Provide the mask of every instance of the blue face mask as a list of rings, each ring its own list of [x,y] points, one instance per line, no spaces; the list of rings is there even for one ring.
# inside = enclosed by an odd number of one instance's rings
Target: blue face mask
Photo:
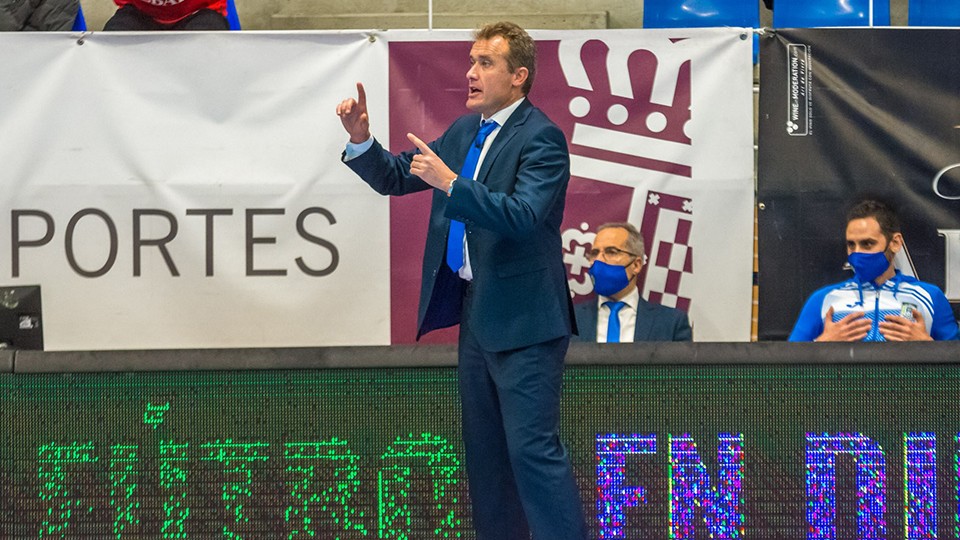
[[[610,265],[599,260],[594,261],[588,272],[593,281],[595,292],[602,296],[611,296],[622,290],[629,285],[629,279],[627,275],[625,266]]]
[[[889,268],[891,262],[887,259],[886,250],[883,251],[872,253],[851,253],[848,257],[848,261],[853,268],[855,273],[855,278],[861,283],[872,283]]]

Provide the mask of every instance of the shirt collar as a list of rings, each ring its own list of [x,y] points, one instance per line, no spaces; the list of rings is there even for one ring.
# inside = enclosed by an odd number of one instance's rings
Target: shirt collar
[[[514,112],[525,99],[525,96],[493,114],[490,118],[482,119],[482,121],[492,120],[496,121],[499,126],[502,127]]]
[[[626,296],[620,300],[626,304],[624,308],[628,307],[635,310],[639,306],[640,295],[638,287],[632,287],[631,291]],[[601,306],[606,302],[614,302],[618,301],[610,297],[598,295],[598,305]]]

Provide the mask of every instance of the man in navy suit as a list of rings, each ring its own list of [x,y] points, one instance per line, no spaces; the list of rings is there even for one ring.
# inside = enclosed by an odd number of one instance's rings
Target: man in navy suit
[[[350,138],[342,159],[367,183],[382,195],[401,195],[430,189],[434,190],[423,264],[417,335],[460,323],[458,372],[462,409],[463,435],[474,525],[479,540],[529,539],[546,540],[586,539],[583,510],[569,458],[558,436],[560,394],[564,359],[575,325],[562,255],[560,229],[569,175],[569,154],[563,132],[526,98],[535,76],[535,43],[523,29],[511,23],[498,23],[478,29],[469,57],[466,107],[474,112],[458,119],[436,140],[428,144],[408,133],[417,150],[393,155],[371,137],[364,90],[358,83],[358,97],[343,100],[336,109]]]
[[[692,331],[686,313],[676,309],[647,302],[641,297],[636,283],[643,266],[644,243],[639,231],[630,223],[609,223],[600,226],[587,257],[592,263],[590,271],[598,297],[597,302],[589,302],[577,305],[575,309],[577,324],[580,330],[577,341],[594,341],[602,343],[652,341],[692,341]]]

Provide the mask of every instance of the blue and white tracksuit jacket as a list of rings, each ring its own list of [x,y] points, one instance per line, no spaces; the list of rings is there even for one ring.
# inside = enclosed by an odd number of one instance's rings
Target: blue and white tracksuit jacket
[[[922,316],[929,334],[935,340],[958,340],[958,324],[947,298],[938,287],[904,275],[897,271],[894,277],[886,281],[879,288],[870,283],[864,285],[853,279],[819,289],[806,301],[788,341],[814,341],[824,330],[824,319],[830,308],[834,309],[832,320],[836,322],[853,312],[861,312],[872,321],[872,326],[863,341],[886,341],[880,332],[878,324],[887,315],[910,314],[909,308],[917,309]]]

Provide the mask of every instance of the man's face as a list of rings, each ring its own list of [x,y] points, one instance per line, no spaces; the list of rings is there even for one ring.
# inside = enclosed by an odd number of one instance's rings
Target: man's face
[[[889,242],[882,232],[879,224],[875,218],[871,217],[852,219],[847,225],[846,234],[846,243],[848,255],[854,253],[874,253],[884,251],[889,247],[893,254],[899,251],[902,240],[900,233],[895,233]]]
[[[496,36],[488,40],[478,40],[473,44],[470,54],[470,68],[466,74],[468,81],[468,94],[466,102],[467,108],[482,115],[487,118],[523,96],[522,87],[527,75],[527,69],[522,67],[511,73],[508,67],[506,56],[509,51],[509,45],[502,37]]]
[[[596,254],[595,260],[600,260],[607,264],[618,266],[625,266],[632,282],[640,272],[642,268],[642,254],[631,254],[627,247],[628,233],[624,228],[610,227],[598,232],[593,242],[591,252]]]

